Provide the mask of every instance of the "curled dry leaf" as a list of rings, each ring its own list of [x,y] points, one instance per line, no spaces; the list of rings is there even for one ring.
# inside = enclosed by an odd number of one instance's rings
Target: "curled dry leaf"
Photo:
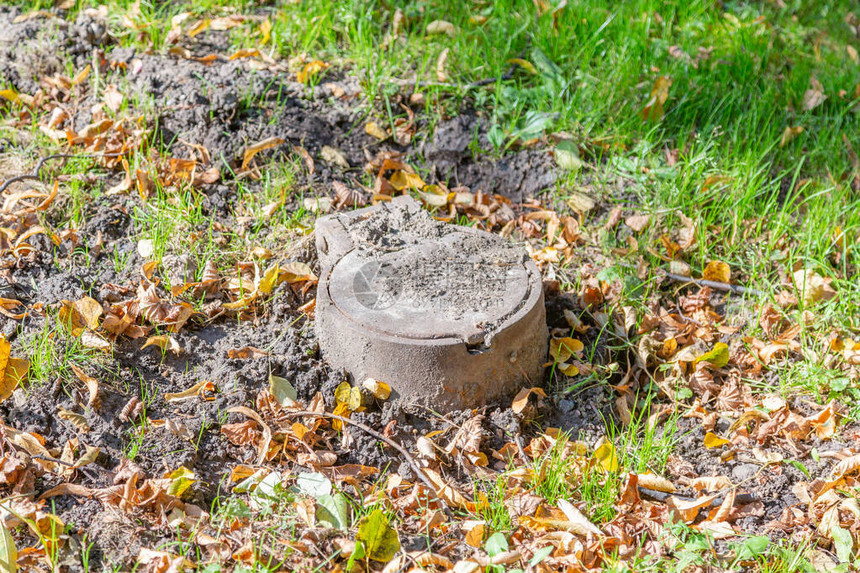
[[[571,503],[564,499],[558,499],[558,506],[571,523],[575,525],[578,529],[574,532],[586,535],[590,534],[597,535],[602,535],[602,531],[595,525]]]
[[[163,352],[169,351],[178,356],[182,351],[182,349],[178,342],[172,336],[164,335],[156,335],[148,338],[141,348],[144,349],[150,346],[156,346]]]
[[[656,121],[662,118],[664,111],[664,105],[668,98],[669,94],[669,89],[673,82],[669,76],[665,75],[661,75],[655,81],[651,90],[649,100],[641,112],[643,119],[651,121]]]
[[[210,381],[203,380],[199,382],[190,388],[182,392],[176,393],[168,393],[163,395],[166,402],[176,402],[192,398],[198,396],[204,400],[213,400],[214,396],[213,395],[216,391],[215,385]]]
[[[256,154],[264,150],[276,147],[284,143],[284,139],[276,137],[271,137],[255,143],[246,148],[243,154],[243,160],[241,168],[244,170],[247,169],[251,161]]]
[[[379,124],[373,121],[365,123],[365,132],[375,138],[381,141],[386,139],[391,136],[386,130],[379,126]]]
[[[547,396],[543,389],[539,387],[535,387],[531,388],[524,388],[520,390],[514,398],[511,407],[514,412],[520,413],[525,409],[528,404],[528,398],[533,393],[542,397],[546,398]]]
[[[698,477],[690,480],[690,487],[699,492],[707,491],[710,492],[717,492],[733,486],[731,479],[726,476],[706,476],[704,477]]]
[[[638,474],[638,484],[643,487],[657,491],[669,493],[673,493],[677,490],[672,482],[665,478],[654,474]]]
[[[86,385],[88,392],[88,399],[87,406],[95,410],[99,410],[100,402],[98,394],[99,392],[99,382],[94,378],[85,373],[83,370],[76,365],[72,364],[71,367],[78,379]]]
[[[436,62],[435,72],[437,81],[442,82],[448,82],[450,78],[447,73],[445,68],[447,63],[450,51],[450,48],[445,48],[439,55]]]
[[[813,76],[810,79],[810,86],[803,95],[803,110],[810,111],[821,105],[827,99],[827,95],[824,94],[824,88],[818,79]]]
[[[83,415],[66,410],[65,408],[59,407],[57,411],[57,416],[62,419],[67,420],[77,427],[80,431],[85,433],[90,431],[90,427]]]
[[[0,334],[0,402],[9,398],[13,392],[25,378],[29,369],[29,360],[11,357],[11,346],[3,334]]]
[[[813,271],[806,269],[802,269],[793,273],[792,277],[798,297],[803,300],[804,304],[808,306],[820,301],[825,301],[837,297],[837,292],[831,287],[830,280],[822,277]]]
[[[323,146],[320,151],[320,158],[327,163],[339,166],[344,169],[349,169],[350,167],[349,163],[342,152],[330,146]]]
[[[248,346],[236,349],[228,349],[227,354],[228,358],[233,359],[250,359],[263,358],[270,355],[267,351],[255,347]]]
[[[454,37],[456,33],[456,26],[450,22],[443,20],[436,20],[429,23],[426,28],[427,35],[435,35],[446,34],[451,37]]]

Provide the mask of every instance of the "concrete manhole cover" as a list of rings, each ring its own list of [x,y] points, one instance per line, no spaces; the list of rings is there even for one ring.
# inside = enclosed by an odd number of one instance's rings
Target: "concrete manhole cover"
[[[346,369],[358,380],[370,377],[389,383],[397,400],[419,402],[438,409],[472,407],[515,391],[521,386],[539,382],[546,353],[547,332],[539,272],[524,250],[486,232],[437,222],[409,197],[398,198],[388,204],[322,218],[317,223],[317,247],[322,268],[316,310],[316,327],[323,355],[333,366]]]

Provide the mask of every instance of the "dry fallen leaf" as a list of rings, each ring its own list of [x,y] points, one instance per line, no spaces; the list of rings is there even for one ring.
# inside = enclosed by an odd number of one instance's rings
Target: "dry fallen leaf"
[[[665,74],[656,79],[650,93],[650,99],[640,113],[644,120],[656,121],[662,118],[664,111],[663,107],[668,98],[669,93],[669,89],[673,82],[671,78]]]
[[[426,28],[427,35],[433,35],[446,34],[449,36],[454,37],[456,33],[456,26],[448,21],[442,20],[436,20],[429,23]]]
[[[792,273],[794,284],[798,297],[802,299],[805,305],[811,305],[817,302],[829,300],[837,296],[837,292],[831,287],[830,280],[822,277],[813,271],[806,269],[802,269]]]
[[[520,413],[525,409],[528,404],[528,398],[533,393],[545,398],[547,396],[543,389],[539,387],[533,387],[531,388],[524,388],[520,390],[514,398],[511,407],[514,412]]]
[[[284,143],[284,139],[276,137],[271,137],[248,146],[245,150],[243,156],[243,160],[241,169],[243,170],[247,169],[254,156],[261,151],[279,146]]]
[[[182,349],[178,342],[172,336],[164,335],[156,335],[148,338],[140,349],[144,349],[150,346],[156,346],[163,352],[169,351],[177,355],[181,354]]]
[[[375,397],[380,400],[387,400],[391,393],[391,388],[388,384],[376,380],[372,378],[367,378],[362,382],[362,386],[371,393]]]
[[[176,393],[170,393],[164,394],[165,401],[170,402],[180,401],[195,397],[199,395],[201,399],[208,400],[215,399],[211,396],[216,390],[214,384],[210,381],[203,380],[199,382],[190,388],[182,392]]]
[[[718,261],[711,261],[706,266],[703,272],[703,279],[723,283],[729,283],[730,281],[731,271],[729,265],[724,262]]]
[[[803,98],[803,110],[810,111],[819,106],[828,98],[824,93],[822,84],[814,76],[810,78],[810,88],[805,91]]]

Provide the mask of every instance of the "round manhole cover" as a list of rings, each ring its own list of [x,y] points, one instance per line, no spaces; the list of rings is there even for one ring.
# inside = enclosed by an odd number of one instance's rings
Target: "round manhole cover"
[[[393,399],[415,401],[440,410],[476,406],[516,391],[520,387],[539,383],[547,349],[547,334],[540,273],[522,248],[487,232],[438,222],[408,197],[400,197],[387,204],[319,219],[315,230],[321,269],[317,297],[315,326],[323,356],[333,367],[347,370],[357,382],[369,377],[389,383],[394,392]]]
[[[346,315],[367,328],[393,335],[417,339],[437,339],[443,337],[456,337],[468,343],[477,342],[525,304],[530,288],[528,272],[521,257],[503,256],[490,249],[485,256],[464,251],[463,238],[455,235],[443,241],[414,245],[367,260],[367,254],[353,249],[335,264],[330,275],[328,289],[333,303]]]

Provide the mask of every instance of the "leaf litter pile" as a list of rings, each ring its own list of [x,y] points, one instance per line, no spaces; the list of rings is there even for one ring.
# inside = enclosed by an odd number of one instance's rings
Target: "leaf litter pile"
[[[226,29],[257,25],[265,40],[266,18],[234,16],[197,21],[176,16],[163,55],[117,47],[105,53],[104,11],[85,10],[75,22],[2,8],[3,35],[21,47],[0,57],[0,70],[13,87],[0,92],[4,117],[0,165],[0,567],[4,570],[272,570],[587,571],[618,564],[634,568],[667,559],[678,567],[759,568],[782,555],[765,548],[801,548],[818,568],[850,557],[860,532],[858,429],[844,421],[850,405],[780,392],[775,369],[810,356],[809,336],[823,343],[833,386],[857,384],[860,341],[841,330],[811,329],[817,305],[844,295],[812,269],[786,268],[768,303],[742,297],[742,276],[721,260],[690,270],[691,252],[711,232],[681,212],[679,228],[631,206],[610,209],[584,188],[545,193],[579,159],[571,143],[525,142],[504,158],[477,158],[460,142],[485,126],[474,113],[444,119],[431,134],[419,101],[404,90],[397,103],[406,113],[391,125],[363,118],[360,83],[319,60],[276,62],[257,48],[222,54]],[[406,192],[416,197],[441,220],[472,224],[522,243],[543,271],[551,336],[546,378],[501,404],[443,415],[416,405],[389,402],[392,381],[350,380],[320,358],[313,333],[316,266],[311,239],[314,215],[375,204]],[[616,262],[641,242],[665,265]],[[661,114],[668,79],[656,86],[642,117]],[[628,245],[609,253],[599,245],[607,232]],[[835,240],[832,258],[837,268],[848,239]],[[139,33],[133,13],[121,23],[126,34]]]

